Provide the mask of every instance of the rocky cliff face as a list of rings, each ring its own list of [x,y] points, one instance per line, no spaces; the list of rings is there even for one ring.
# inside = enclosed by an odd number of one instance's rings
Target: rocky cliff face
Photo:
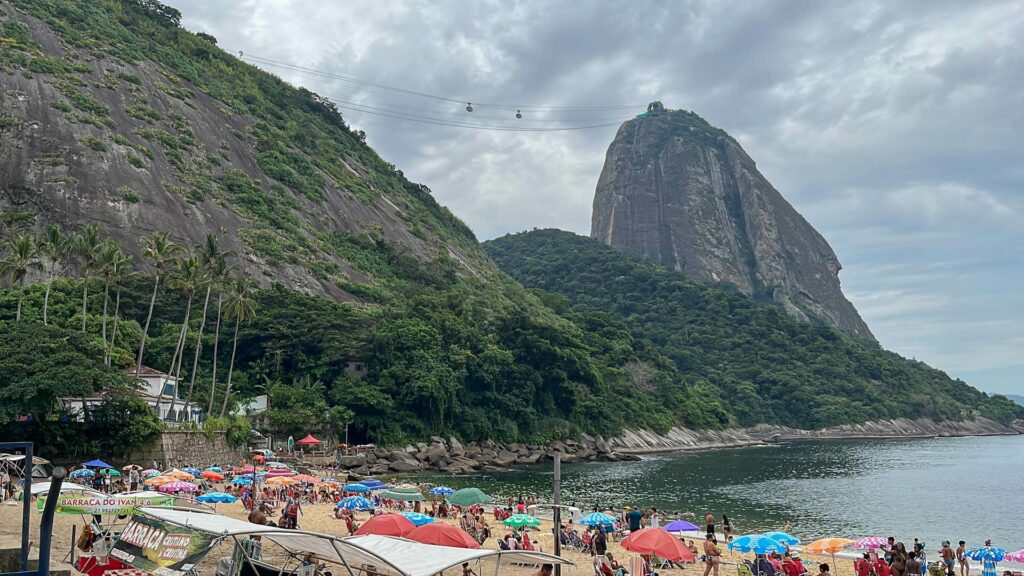
[[[731,284],[746,294],[774,299],[792,315],[804,319],[818,318],[846,332],[873,340],[873,334],[841,291],[838,275],[841,265],[828,243],[757,170],[756,165],[735,140],[691,112],[666,109],[654,102],[649,112],[623,124],[609,147],[594,199],[591,236],[616,247],[704,281]]]

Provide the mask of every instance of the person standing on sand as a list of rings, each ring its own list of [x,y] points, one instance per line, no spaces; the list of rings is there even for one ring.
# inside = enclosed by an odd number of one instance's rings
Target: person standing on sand
[[[705,519],[706,525],[706,532],[707,536],[711,537],[715,537],[715,518],[710,511],[706,511]]]
[[[652,508],[649,519],[649,526],[653,528],[658,528],[660,525],[660,520],[658,512],[656,508]]]
[[[961,540],[955,552],[959,565],[960,576],[969,576],[970,572],[970,568],[969,563],[965,555],[966,548],[965,541]]]
[[[712,531],[706,535],[706,539],[703,545],[703,550],[705,558],[706,567],[703,576],[707,576],[713,571],[715,576],[719,576],[719,569],[721,553],[714,541],[714,535]]]
[[[982,576],[996,576],[996,562],[992,559],[987,557],[982,560]],[[991,547],[992,543],[991,539],[987,539],[985,542],[985,547]]]
[[[730,540],[732,531],[732,527],[727,515],[723,514],[723,533],[727,542],[731,541]]]
[[[940,551],[940,554],[947,576],[955,576],[954,562],[955,556],[949,541],[943,541]]]

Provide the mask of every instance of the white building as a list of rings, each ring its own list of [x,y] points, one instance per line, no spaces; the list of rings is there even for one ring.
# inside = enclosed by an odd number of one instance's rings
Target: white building
[[[174,392],[175,377],[166,374],[149,367],[143,366],[139,372],[139,387],[137,391],[138,396],[145,401],[156,411],[159,402],[159,418],[164,421],[170,420],[198,422],[202,416],[203,409],[194,403],[187,403],[179,399],[175,404],[175,412],[179,417],[175,418],[170,415],[171,402]],[[57,400],[64,409],[75,414],[78,420],[82,419],[83,399],[79,397],[62,397]],[[84,398],[84,403],[90,410],[101,404],[108,394],[105,389]],[[129,377],[134,378],[136,371],[134,367],[124,369],[124,374]]]

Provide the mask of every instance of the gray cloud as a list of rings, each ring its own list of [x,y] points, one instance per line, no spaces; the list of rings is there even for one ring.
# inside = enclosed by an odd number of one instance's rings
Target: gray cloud
[[[692,109],[735,136],[784,195],[827,237],[844,263],[843,286],[885,346],[947,370],[987,390],[1024,393],[1022,343],[1023,297],[1024,179],[1024,4],[1017,2],[642,2],[352,2],[172,0],[190,29],[215,34],[222,47],[341,74],[484,103],[523,103],[550,106],[645,103],[658,98],[670,107]],[[534,227],[552,226],[587,233],[593,189],[615,126],[578,132],[525,133],[474,131],[412,123],[345,110],[347,121],[368,132],[370,144],[412,178],[424,182],[483,239]],[[468,116],[459,104],[433,101],[265,67],[285,79],[327,95],[374,106],[486,124],[511,123],[511,112],[480,107]],[[521,126],[575,125],[626,118],[637,111],[546,112],[526,110]]]

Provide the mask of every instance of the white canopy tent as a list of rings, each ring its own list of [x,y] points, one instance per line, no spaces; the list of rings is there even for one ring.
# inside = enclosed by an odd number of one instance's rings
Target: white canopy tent
[[[507,557],[527,562],[572,565],[571,561],[544,553],[520,551],[503,552],[489,549],[467,549],[430,545],[397,538],[373,535],[339,538],[329,535],[254,524],[216,514],[165,508],[146,508],[139,511],[149,517],[193,530],[236,540],[241,536],[257,536],[275,543],[297,559],[311,552],[319,559],[344,566],[352,576],[362,573],[389,574],[395,576],[433,576],[444,570],[469,562],[492,559],[497,563]]]
[[[59,493],[82,493],[101,497],[106,495],[88,487],[71,483],[61,485]],[[38,482],[31,485],[31,495],[35,497],[40,495],[49,493],[51,485],[49,482]]]

